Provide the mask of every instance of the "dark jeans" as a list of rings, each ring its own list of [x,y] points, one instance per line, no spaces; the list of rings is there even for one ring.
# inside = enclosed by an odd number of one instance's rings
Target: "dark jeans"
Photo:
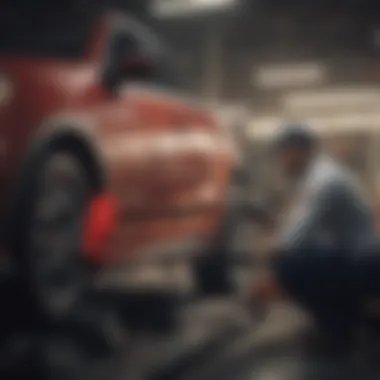
[[[327,332],[345,337],[351,334],[353,326],[358,323],[361,297],[357,281],[358,276],[355,272],[355,268],[349,256],[326,247],[312,245],[306,249],[295,252],[280,252],[273,263],[278,281],[288,295],[310,312]]]

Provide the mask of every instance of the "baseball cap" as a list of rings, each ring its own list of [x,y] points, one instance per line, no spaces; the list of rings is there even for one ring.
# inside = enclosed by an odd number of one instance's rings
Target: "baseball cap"
[[[299,124],[291,124],[283,127],[280,131],[274,138],[272,142],[272,146],[274,150],[282,149],[283,148],[296,146],[297,147],[313,148],[317,145],[318,139],[314,132],[307,125]]]

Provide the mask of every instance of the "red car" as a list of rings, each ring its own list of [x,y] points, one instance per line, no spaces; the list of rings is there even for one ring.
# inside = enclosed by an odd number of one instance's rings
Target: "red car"
[[[185,274],[194,273],[202,290],[221,286],[214,284],[225,277],[220,271],[227,271],[224,265],[215,266],[219,256],[210,247],[215,243],[224,210],[232,163],[232,153],[227,139],[208,111],[194,100],[184,95],[172,77],[175,70],[155,34],[131,18],[116,13],[84,22],[81,18],[68,20],[58,13],[41,27],[31,27],[29,33],[2,34],[0,38],[0,198],[2,229],[2,252],[14,265],[28,296],[37,308],[50,318],[63,318],[91,291],[117,291],[123,294],[181,293],[190,282],[185,280]],[[219,272],[214,276],[209,269]]]

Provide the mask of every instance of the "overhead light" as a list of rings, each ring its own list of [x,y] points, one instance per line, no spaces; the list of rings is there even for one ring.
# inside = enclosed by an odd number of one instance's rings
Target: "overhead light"
[[[372,107],[376,110],[380,102],[380,94],[377,88],[369,87],[363,87],[359,88],[351,87],[342,87],[340,88],[326,88],[322,90],[308,91],[298,91],[287,94],[284,100],[284,107],[287,109],[298,110],[307,109],[311,110],[319,109],[344,108],[351,109],[354,107]]]
[[[320,83],[326,78],[326,72],[325,67],[317,63],[305,63],[299,64],[274,65],[269,65],[261,67],[253,72],[252,80],[253,84],[266,89],[306,86]]]
[[[158,17],[163,18],[179,17],[189,15],[199,14],[227,9],[237,4],[238,0],[154,0],[151,9],[153,14]]]

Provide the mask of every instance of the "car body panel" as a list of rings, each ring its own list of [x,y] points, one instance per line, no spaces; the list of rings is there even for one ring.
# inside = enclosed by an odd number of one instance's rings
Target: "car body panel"
[[[70,61],[0,56],[0,77],[10,82],[9,98],[2,103],[0,98],[0,165],[0,209],[4,211],[17,187],[28,152],[33,144],[44,146],[56,138],[73,131],[88,143],[104,175],[104,189],[116,198],[119,213],[117,226],[102,256],[102,264],[115,264],[149,252],[159,252],[172,243],[194,239],[200,242],[197,247],[210,242],[215,234],[224,205],[231,165],[231,154],[223,134],[209,113],[194,101],[174,92],[170,93],[153,85],[128,82],[116,93],[111,93],[101,84],[102,54],[105,50],[99,42],[104,41],[104,25],[100,24],[87,56],[81,61]]]

